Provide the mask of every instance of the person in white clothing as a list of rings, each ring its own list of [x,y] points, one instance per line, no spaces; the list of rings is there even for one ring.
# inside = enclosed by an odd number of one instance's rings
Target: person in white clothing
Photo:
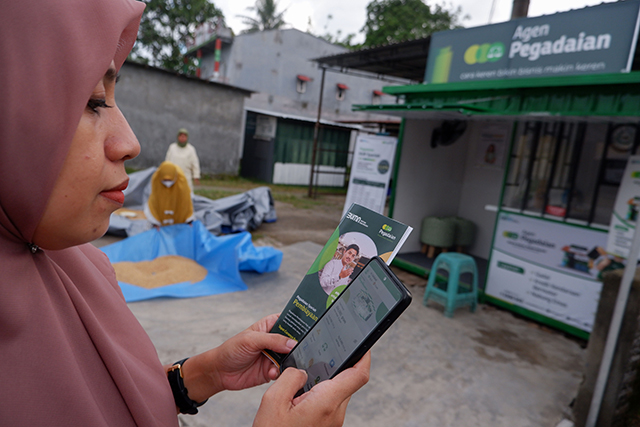
[[[187,129],[182,128],[178,131],[177,142],[170,144],[165,157],[165,161],[172,162],[180,167],[186,178],[192,193],[193,193],[194,184],[199,186],[200,182],[200,162],[195,147],[188,142],[189,135]]]
[[[339,259],[333,259],[326,263],[319,276],[320,283],[324,291],[329,295],[336,287],[349,284],[350,280],[350,276],[353,272],[354,268],[350,264],[355,260],[359,253],[359,247],[355,244],[350,244],[345,250],[341,258]]]

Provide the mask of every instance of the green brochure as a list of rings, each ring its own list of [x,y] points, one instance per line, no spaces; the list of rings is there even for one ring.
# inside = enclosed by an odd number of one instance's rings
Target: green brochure
[[[288,336],[298,342],[373,256],[379,256],[389,265],[412,230],[413,228],[357,204],[352,204],[328,241],[325,245],[285,307],[271,332]],[[264,353],[279,366],[284,356],[267,350]]]

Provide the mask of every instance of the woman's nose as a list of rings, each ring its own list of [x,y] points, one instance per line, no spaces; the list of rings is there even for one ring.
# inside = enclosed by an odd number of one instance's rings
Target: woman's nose
[[[112,115],[108,125],[110,127],[108,136],[105,142],[105,153],[111,161],[127,160],[135,158],[140,152],[140,145],[136,137],[122,113],[116,105],[109,111]]]

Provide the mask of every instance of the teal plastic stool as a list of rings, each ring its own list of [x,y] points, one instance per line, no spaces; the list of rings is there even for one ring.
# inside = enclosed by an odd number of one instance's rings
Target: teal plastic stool
[[[478,274],[475,260],[471,256],[458,253],[449,252],[439,254],[436,258],[430,271],[428,281],[423,300],[425,306],[430,298],[445,307],[445,317],[452,317],[454,310],[458,307],[466,305],[470,305],[471,312],[474,312],[477,306],[478,294]],[[437,283],[436,278],[438,269],[448,271],[449,275],[446,290],[436,286]],[[459,286],[459,278],[462,273],[472,273],[472,284],[470,290],[465,286]]]

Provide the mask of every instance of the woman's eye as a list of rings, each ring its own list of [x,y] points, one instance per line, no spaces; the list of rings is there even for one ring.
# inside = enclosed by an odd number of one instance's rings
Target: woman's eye
[[[100,114],[99,113],[99,108],[110,108],[112,107],[107,104],[105,99],[100,99],[90,98],[87,104],[87,108],[91,110],[92,112]]]

